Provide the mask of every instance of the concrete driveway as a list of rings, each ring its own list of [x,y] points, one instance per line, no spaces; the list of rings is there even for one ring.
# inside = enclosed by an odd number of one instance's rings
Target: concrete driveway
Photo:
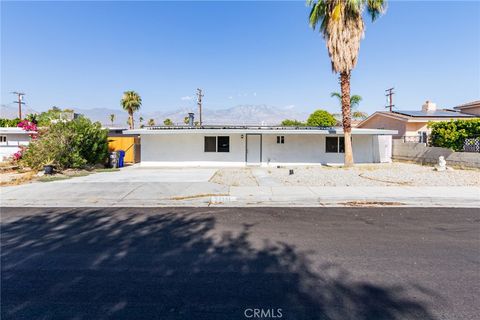
[[[173,182],[177,183],[186,182],[208,182],[210,178],[214,175],[217,169],[213,168],[144,168],[135,166],[122,168],[120,171],[114,172],[106,172],[94,174],[69,180],[60,181],[67,184],[72,183],[136,183],[134,182],[151,183],[159,182],[166,183]]]
[[[161,206],[171,202],[188,205],[199,199],[207,201],[213,196],[220,196],[228,194],[228,187],[208,182],[217,170],[210,168],[192,168],[184,169],[127,167],[115,172],[96,173],[87,176],[50,182],[38,182],[16,186],[3,187],[0,194],[2,206],[66,206],[70,207],[87,206]]]

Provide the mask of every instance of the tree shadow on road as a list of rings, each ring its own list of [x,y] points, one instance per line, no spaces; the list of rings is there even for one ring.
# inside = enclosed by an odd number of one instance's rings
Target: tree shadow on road
[[[405,295],[407,288],[400,286],[388,286],[350,280],[347,272],[341,269],[331,272],[332,266],[324,266],[320,271],[312,266],[307,254],[300,252],[288,244],[267,242],[256,246],[249,240],[250,226],[246,225],[238,232],[219,231],[215,229],[215,220],[212,215],[192,214],[188,209],[137,214],[135,209],[74,209],[46,210],[41,214],[29,215],[2,224],[1,236],[2,288],[2,319],[246,319],[244,312],[246,308],[281,309],[283,319],[433,319],[426,302],[409,298]]]

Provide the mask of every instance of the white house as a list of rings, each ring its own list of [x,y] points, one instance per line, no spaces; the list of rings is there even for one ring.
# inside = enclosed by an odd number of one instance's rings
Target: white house
[[[15,127],[0,127],[0,161],[4,161],[10,157],[15,153],[20,150],[20,146],[25,146],[29,144],[30,140],[30,134],[37,133],[32,131],[26,131],[21,128]]]
[[[180,127],[152,127],[123,131],[127,134],[139,134],[141,139],[141,166],[234,166],[257,165],[267,166],[288,165],[314,165],[332,163],[343,163],[344,157],[343,132],[342,128],[282,127],[224,126],[205,126],[201,127],[184,126]],[[394,130],[370,129],[362,129],[352,128],[353,155],[356,163],[368,163],[391,162],[391,135],[398,133]]]

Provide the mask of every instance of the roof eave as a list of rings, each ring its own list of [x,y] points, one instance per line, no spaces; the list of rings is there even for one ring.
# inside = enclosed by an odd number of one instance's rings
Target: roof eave
[[[304,135],[344,135],[343,128],[317,129],[227,129],[201,129],[192,128],[172,129],[161,129],[153,130],[144,128],[144,129],[123,130],[123,134],[153,135],[182,134],[245,134],[287,135],[291,134]],[[358,128],[352,128],[352,135],[394,135],[399,132],[396,130],[376,129]]]

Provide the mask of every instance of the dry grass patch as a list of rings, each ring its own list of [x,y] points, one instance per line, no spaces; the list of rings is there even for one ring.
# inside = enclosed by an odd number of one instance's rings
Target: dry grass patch
[[[8,173],[10,174],[4,173],[2,175],[2,181],[0,182],[0,186],[11,186],[18,185],[30,182],[36,177],[36,172],[34,171],[27,171],[29,172],[21,173]]]
[[[198,195],[183,196],[179,196],[170,198],[170,200],[186,200],[200,198],[218,196],[228,196],[228,194],[196,194]]]

